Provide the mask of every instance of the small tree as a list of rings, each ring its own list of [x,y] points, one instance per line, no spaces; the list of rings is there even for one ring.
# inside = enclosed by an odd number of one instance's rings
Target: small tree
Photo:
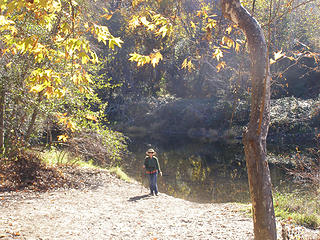
[[[276,239],[276,228],[271,186],[270,172],[266,158],[266,140],[269,126],[270,90],[270,72],[268,52],[263,32],[259,24],[242,6],[239,0],[221,0],[222,11],[224,16],[232,21],[242,29],[246,36],[248,44],[250,57],[252,63],[251,68],[252,91],[250,120],[248,128],[244,135],[244,143],[250,190],[253,208],[254,228],[255,238],[261,240]],[[239,45],[228,36],[224,36],[221,41],[221,46],[217,45],[212,46],[215,50],[213,55],[219,63],[217,66],[218,71],[226,65],[219,60],[223,55],[222,48],[239,50]],[[215,19],[208,15],[206,6],[196,14],[206,21],[206,29],[208,33],[209,42],[211,34],[218,24]],[[139,66],[152,61],[150,57],[134,53],[131,56],[130,60],[137,62]],[[191,59],[186,58],[181,67],[190,71],[195,68]],[[150,21],[141,21],[149,29],[154,29],[154,26],[150,26]],[[233,30],[231,26],[225,31],[230,33]]]
[[[244,134],[244,141],[245,153],[248,175],[249,184],[253,210],[254,230],[255,239],[260,240],[277,239],[274,209],[273,204],[271,184],[270,173],[266,157],[266,141],[269,124],[270,77],[269,60],[266,43],[262,29],[258,23],[242,6],[239,0],[222,0],[222,9],[224,16],[232,21],[242,29],[247,38],[250,57],[252,63],[251,68],[252,93],[251,102],[250,123],[249,121],[248,129]]]
[[[107,27],[88,20],[90,13],[86,5],[87,1],[77,0],[70,1],[66,0],[36,0],[32,1],[16,0],[10,1],[1,1],[0,14],[0,77],[1,81],[0,88],[0,148],[4,148],[3,140],[5,135],[7,145],[15,146],[11,140],[19,138],[28,143],[33,135],[37,135],[40,131],[36,127],[40,120],[54,116],[59,112],[68,115],[70,120],[93,114],[88,108],[85,99],[93,99],[93,82],[89,72],[89,65],[99,63],[98,57],[87,38],[89,33],[112,49],[121,46],[122,40],[112,35]],[[73,103],[80,103],[73,109]]]

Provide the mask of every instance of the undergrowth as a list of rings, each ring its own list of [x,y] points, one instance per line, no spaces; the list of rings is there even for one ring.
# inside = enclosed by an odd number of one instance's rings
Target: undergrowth
[[[297,191],[290,193],[274,192],[274,201],[275,215],[280,218],[284,220],[288,220],[300,225],[310,228],[315,229],[320,227],[320,194],[316,191]]]
[[[127,182],[132,182],[132,179],[123,171],[121,167],[112,167],[108,169],[111,172],[109,173],[115,174],[118,178],[123,180]]]
[[[297,191],[289,193],[274,191],[273,194],[274,206],[275,216],[280,219],[286,222],[290,222],[299,225],[312,229],[316,229],[320,227],[320,194],[316,191]],[[251,204],[243,204],[241,211],[245,213],[248,217],[252,217],[252,208]]]
[[[74,175],[85,174],[82,178],[86,178],[86,175],[89,169],[104,169],[109,170],[110,173],[125,181],[129,182],[133,181],[122,171],[121,167],[110,167],[106,168],[95,165],[93,160],[85,161],[83,158],[75,156],[71,152],[66,151],[54,148],[45,151],[33,150],[19,150],[14,158],[4,161],[4,159],[0,159],[0,192],[7,191],[32,190],[37,191],[46,191],[51,189],[64,188],[78,188],[83,187],[83,182],[88,180],[82,180],[80,176],[72,176]]]
[[[86,161],[82,158],[78,156],[74,156],[74,155],[67,151],[61,150],[55,149],[57,148],[52,148],[49,150],[47,150],[41,153],[41,156],[44,162],[52,166],[75,166],[91,168],[103,168],[94,164],[94,163],[93,159]]]
[[[75,166],[87,168],[101,169],[105,169],[109,170],[110,173],[116,175],[118,178],[128,182],[131,182],[132,180],[122,169],[121,167],[102,167],[94,164],[94,163],[93,159],[86,161],[80,157],[77,157],[72,154],[68,153],[70,152],[60,150],[53,148],[53,149],[43,152],[42,156],[45,162],[51,165],[60,165]]]
[[[116,175],[118,178],[131,183],[132,179],[122,170],[122,168],[117,166],[115,167],[102,167],[94,164],[94,162],[92,159],[87,161],[83,160],[81,157],[77,157],[73,155],[66,151],[58,150],[53,148],[53,149],[43,152],[42,156],[45,162],[51,165],[60,165],[75,166],[87,168],[102,169],[106,169],[112,174]]]

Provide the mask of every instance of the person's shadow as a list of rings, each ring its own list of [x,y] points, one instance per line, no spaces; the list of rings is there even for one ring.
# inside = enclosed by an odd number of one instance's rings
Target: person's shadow
[[[148,194],[145,195],[137,196],[129,198],[128,201],[130,202],[134,202],[144,199],[148,198],[151,196]]]

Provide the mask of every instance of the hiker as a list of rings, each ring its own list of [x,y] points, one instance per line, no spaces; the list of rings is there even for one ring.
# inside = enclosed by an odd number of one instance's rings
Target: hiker
[[[150,195],[158,195],[157,178],[158,172],[162,177],[162,172],[161,172],[159,163],[157,157],[153,156],[157,153],[152,149],[149,149],[146,153],[147,156],[145,158],[143,168],[145,168],[147,176],[148,176],[150,189]]]

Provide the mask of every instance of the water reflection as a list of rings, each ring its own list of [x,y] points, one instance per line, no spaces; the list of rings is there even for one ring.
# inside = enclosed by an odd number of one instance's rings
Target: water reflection
[[[225,146],[226,149],[218,149],[213,147],[209,148],[206,146],[190,145],[173,151],[158,151],[158,157],[161,167],[163,173],[163,177],[159,177],[158,182],[159,191],[177,197],[199,202],[241,202],[246,203],[250,201],[249,189],[247,178],[247,174],[243,157],[242,146]],[[146,177],[142,174],[142,166],[145,153],[145,148],[135,152],[136,159],[127,169],[128,174],[138,180],[143,182],[146,187],[148,185]],[[273,185],[280,188],[285,178],[282,170],[278,168],[270,166]]]

